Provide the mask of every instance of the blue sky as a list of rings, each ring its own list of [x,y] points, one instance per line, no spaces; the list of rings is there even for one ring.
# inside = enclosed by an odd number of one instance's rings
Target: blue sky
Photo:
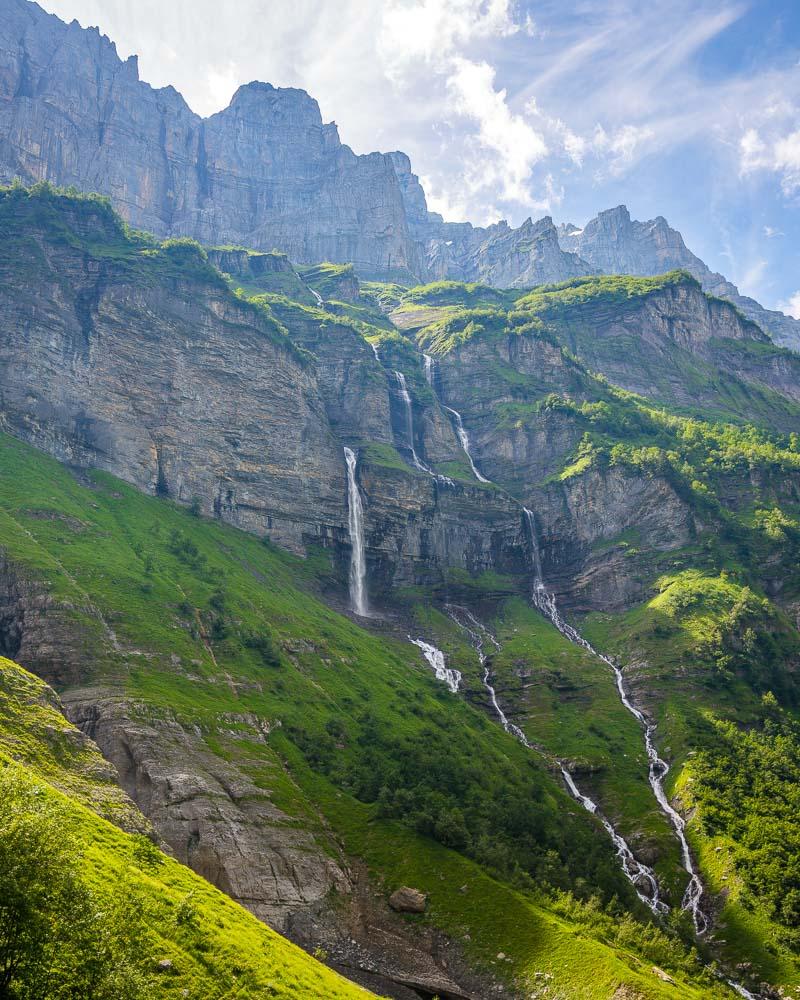
[[[711,2],[680,0],[576,0],[261,0],[51,0],[41,5],[63,18],[97,25],[117,42],[121,55],[139,53],[141,77],[156,86],[174,84],[198,113],[209,114],[225,106],[238,84],[255,79],[307,89],[320,103],[324,119],[337,121],[342,139],[358,151],[404,149],[428,190],[430,206],[450,218],[483,224],[504,217],[514,224],[545,214],[580,225],[601,209],[625,202],[637,219],[664,215],[701,257],[767,306],[800,312],[800,2],[790,0]]]

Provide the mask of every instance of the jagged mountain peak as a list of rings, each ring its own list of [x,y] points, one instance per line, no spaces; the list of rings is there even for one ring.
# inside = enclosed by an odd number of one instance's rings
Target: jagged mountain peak
[[[698,259],[662,215],[643,223],[633,220],[624,203],[602,211],[582,229],[570,224],[556,229],[549,216],[514,228],[505,219],[486,227],[448,222],[428,209],[425,193],[408,156],[400,151],[357,156],[341,142],[336,124],[323,122],[318,102],[303,90],[254,81],[239,87],[227,108],[204,120],[194,113],[173,86],[155,89],[140,79],[136,56],[122,62],[112,41],[95,28],[85,29],[75,20],[69,25],[26,0],[0,0],[0,182],[44,180],[109,194],[128,222],[161,236],[191,236],[205,243],[246,245],[258,250],[280,249],[299,263],[352,263],[363,276],[414,282],[443,278],[517,287],[598,272],[650,275],[681,267],[690,271],[710,293],[727,297],[784,344],[800,346],[800,323],[740,296],[737,288]]]
[[[224,114],[233,110],[259,113],[268,118],[283,116],[287,118],[300,117],[309,124],[321,127],[323,123],[319,103],[304,90],[299,88],[278,88],[267,82],[259,81],[252,81],[238,87],[232,97],[228,107],[218,114]]]

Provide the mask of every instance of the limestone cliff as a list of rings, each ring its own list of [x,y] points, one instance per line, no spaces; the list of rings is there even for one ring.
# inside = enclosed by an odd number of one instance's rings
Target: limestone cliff
[[[26,0],[2,0],[0,7],[0,179],[44,180],[108,194],[130,224],[160,235],[189,235],[209,244],[232,243],[265,250],[282,249],[298,262],[329,260],[354,263],[366,273],[418,273],[421,261],[408,233],[399,185],[390,158],[379,153],[359,157],[341,143],[335,124],[323,124],[317,103],[303,91],[255,83],[238,88],[228,108],[205,120],[194,114],[173,87],[154,89],[139,79],[136,56],[120,61],[113,43],[95,29],[84,30],[75,20],[68,25]]]

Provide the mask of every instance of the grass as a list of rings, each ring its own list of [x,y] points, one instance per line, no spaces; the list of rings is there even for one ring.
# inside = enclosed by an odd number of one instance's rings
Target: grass
[[[373,995],[348,982],[273,931],[193,872],[154,848],[143,856],[137,839],[111,823],[104,816],[144,830],[148,826],[107,776],[110,770],[95,747],[64,720],[45,684],[10,661],[0,658],[0,767],[19,768],[19,781],[29,781],[60,805],[82,848],[80,867],[87,882],[103,895],[127,893],[136,899],[146,921],[146,939],[137,956],[142,972],[148,976],[158,997],[197,1000],[274,997],[331,1000],[355,1000]],[[173,964],[168,972],[157,972],[157,963],[167,960]],[[191,913],[191,919],[181,919],[180,912]]]
[[[647,983],[646,996],[668,995],[650,979],[640,960],[551,912],[548,895],[529,881],[492,877],[484,866],[395,819],[383,818],[381,804],[364,791],[364,781],[387,768],[410,767],[423,745],[437,754],[422,765],[433,773],[444,765],[443,792],[451,780],[468,783],[458,792],[461,801],[485,802],[497,821],[509,806],[491,802],[495,792],[532,802],[544,841],[554,844],[548,862],[565,885],[591,885],[591,874],[628,896],[605,837],[529,753],[484,716],[436,683],[415,646],[369,633],[329,609],[314,596],[317,574],[325,571],[325,553],[303,562],[236,530],[195,517],[167,501],[148,498],[107,475],[92,472],[89,486],[79,484],[58,464],[13,439],[3,438],[0,453],[0,543],[8,558],[73,607],[71,629],[82,645],[87,682],[111,685],[148,713],[170,712],[185,725],[198,726],[210,750],[240,763],[294,820],[319,833],[321,822],[353,855],[365,857],[386,892],[401,881],[431,884],[432,871],[444,876],[427,920],[460,941],[469,932],[469,956],[507,982],[549,967],[580,996],[603,998],[606,982]],[[230,713],[282,721],[265,748],[230,733]],[[278,651],[278,665],[268,664],[253,636],[268,636]],[[480,905],[463,898],[459,889],[467,878],[480,886]],[[124,652],[114,652],[105,640],[105,627],[113,628]],[[333,719],[338,723],[337,748],[326,727]],[[504,949],[513,961],[497,965],[496,954]],[[598,974],[586,978],[588,954]],[[558,859],[558,844],[572,853]],[[148,655],[125,655],[131,647]]]

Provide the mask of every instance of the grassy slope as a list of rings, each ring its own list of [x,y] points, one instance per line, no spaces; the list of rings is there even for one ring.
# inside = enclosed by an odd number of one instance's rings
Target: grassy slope
[[[584,625],[592,640],[625,662],[637,664],[636,672],[650,690],[657,689],[660,697],[655,705],[661,749],[674,762],[667,789],[681,798],[689,810],[694,804],[692,793],[694,752],[705,745],[711,719],[729,719],[744,730],[762,723],[763,706],[749,679],[740,672],[724,674],[710,657],[707,643],[742,595],[742,586],[725,576],[689,571],[661,580],[659,592],[645,604],[621,616],[593,615]],[[689,839],[697,855],[706,884],[717,894],[719,948],[731,963],[751,961],[765,979],[788,988],[800,986],[800,958],[786,945],[779,927],[769,919],[762,905],[741,905],[741,885],[729,860],[735,844],[721,835],[709,836],[704,832],[701,811],[690,812]],[[786,634],[787,643],[797,642],[779,615],[763,619],[761,630]]]
[[[10,661],[0,657],[0,766],[21,765],[24,778],[30,778],[64,805],[77,830],[84,852],[80,863],[90,883],[101,892],[115,893],[124,882],[144,901],[148,928],[147,947],[141,954],[141,970],[152,978],[158,997],[199,999],[272,996],[302,1000],[355,1000],[373,995],[351,984],[281,937],[194,873],[162,853],[145,861],[137,851],[137,842],[98,813],[136,823],[135,811],[125,804],[118,788],[107,779],[107,766],[91,743],[84,741],[58,711],[47,685]],[[191,921],[176,920],[180,904],[190,900],[196,917]],[[155,964],[166,958],[172,962],[171,972],[156,974]]]
[[[277,805],[314,826],[321,813],[347,851],[364,857],[390,890],[404,882],[430,890],[431,908],[425,919],[457,935],[470,934],[465,949],[473,961],[512,979],[550,968],[575,998],[606,998],[616,983],[635,983],[646,997],[670,996],[668,988],[653,980],[646,962],[595,940],[591,929],[583,930],[548,911],[545,901],[492,880],[473,862],[394,822],[376,819],[375,807],[359,802],[321,772],[312,770],[285,733],[294,724],[323,736],[328,719],[341,718],[349,729],[365,705],[400,737],[433,719],[445,725],[455,754],[464,740],[491,780],[503,781],[504,768],[530,766],[525,751],[488,721],[436,686],[413,647],[374,638],[324,606],[297,584],[326,569],[321,558],[303,563],[271,550],[250,536],[194,517],[166,502],[147,498],[106,475],[92,474],[93,488],[78,485],[60,465],[19,443],[4,437],[0,454],[0,545],[16,561],[47,581],[54,594],[71,600],[88,658],[97,652],[103,628],[81,610],[91,598],[124,645],[149,652],[147,657],[112,656],[96,662],[97,678],[122,686],[149,711],[173,710],[181,720],[199,723],[211,748],[234,758],[246,749],[254,779],[272,790]],[[217,667],[202,636],[197,636],[198,614],[206,632],[209,598],[223,586],[232,617],[254,627],[268,624],[283,653],[283,667],[268,667],[231,635],[214,646]],[[253,743],[224,735],[218,716],[232,711],[282,719],[284,727],[255,764]],[[199,555],[192,566],[170,549],[175,529],[195,544]],[[570,819],[571,805],[554,782],[546,795],[568,809],[560,814],[566,829],[586,818]],[[502,950],[513,959],[498,969],[495,955]],[[712,995],[686,984],[685,996]],[[458,891],[464,883],[477,888],[475,896]],[[219,683],[222,672],[237,685]],[[607,848],[598,832],[598,850]]]

